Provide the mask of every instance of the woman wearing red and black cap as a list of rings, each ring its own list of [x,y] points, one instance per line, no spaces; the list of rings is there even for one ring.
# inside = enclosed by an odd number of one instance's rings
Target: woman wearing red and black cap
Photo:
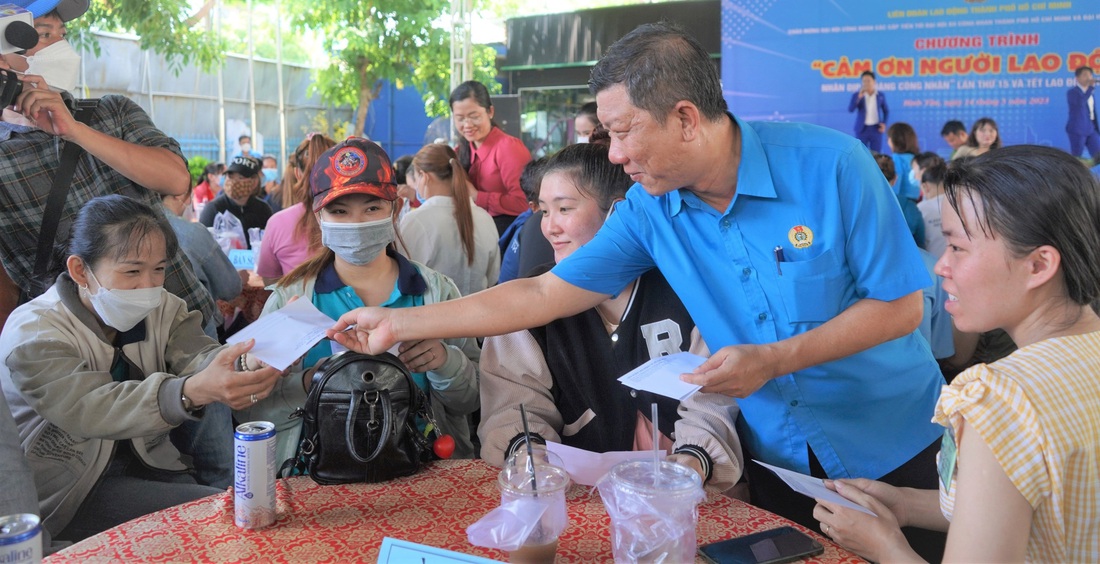
[[[320,155],[309,178],[313,196],[312,209],[320,224],[323,247],[315,256],[280,279],[262,314],[278,310],[294,298],[309,299],[321,311],[334,318],[363,305],[399,308],[414,307],[461,297],[452,280],[395,252],[394,200],[398,197],[392,163],[380,146],[363,138],[350,138]],[[447,340],[428,340],[400,343],[394,351],[412,372],[414,380],[428,396],[432,416],[442,432],[454,438],[454,457],[469,458],[475,456],[466,417],[479,407],[477,360],[481,352],[474,338]],[[266,400],[238,414],[241,420],[267,420],[276,422],[279,461],[292,457],[299,442],[300,420],[287,418],[294,409],[304,404],[314,368],[329,356],[344,349],[326,339],[314,346]],[[249,366],[259,364],[255,359],[248,359]]]

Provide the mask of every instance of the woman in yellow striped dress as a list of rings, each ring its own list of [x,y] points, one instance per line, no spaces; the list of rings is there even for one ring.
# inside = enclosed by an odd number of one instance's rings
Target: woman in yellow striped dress
[[[1020,349],[999,362],[971,367],[944,388],[933,418],[946,428],[939,458],[940,491],[901,489],[870,480],[842,480],[831,484],[839,493],[876,513],[876,517],[821,500],[814,512],[825,534],[873,561],[916,561],[898,526],[912,526],[949,531],[944,561],[995,561],[1100,562],[1100,316],[1100,184],[1079,161],[1059,150],[1036,146],[1013,146],[952,166],[946,177],[942,225],[948,248],[935,267],[950,298],[945,305],[959,330],[973,333],[1004,328]]]

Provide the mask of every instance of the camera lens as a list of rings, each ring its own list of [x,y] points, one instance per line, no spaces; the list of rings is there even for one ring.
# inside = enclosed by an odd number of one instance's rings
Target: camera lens
[[[5,108],[13,105],[17,97],[22,93],[23,83],[15,72],[7,69],[0,69],[0,108]]]

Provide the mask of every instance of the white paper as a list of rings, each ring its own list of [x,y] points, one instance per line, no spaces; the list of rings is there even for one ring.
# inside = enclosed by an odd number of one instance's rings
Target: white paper
[[[688,352],[681,352],[674,354],[660,357],[650,360],[619,378],[620,382],[629,387],[661,395],[682,401],[699,390],[702,386],[687,383],[680,380],[680,375],[691,372],[706,361],[706,358]]]
[[[836,492],[827,488],[822,479],[817,478],[764,463],[757,460],[753,461],[773,472],[795,491],[814,499],[822,499],[878,517],[874,512],[847,499]]]
[[[452,564],[456,563],[469,564],[494,564],[498,562],[489,559],[402,540],[385,537],[379,551],[378,564],[406,564],[410,563],[433,564]]]
[[[617,464],[626,461],[652,458],[652,451],[614,451],[599,453],[547,441],[547,450],[561,458],[564,468],[575,483],[586,486],[593,486]],[[666,451],[661,451],[661,458],[665,459]]]
[[[249,353],[267,364],[280,370],[285,370],[317,343],[326,336],[326,330],[334,325],[335,321],[320,311],[307,299],[299,299],[272,313],[265,315],[227,339],[228,344],[234,344],[253,338],[257,341]]]

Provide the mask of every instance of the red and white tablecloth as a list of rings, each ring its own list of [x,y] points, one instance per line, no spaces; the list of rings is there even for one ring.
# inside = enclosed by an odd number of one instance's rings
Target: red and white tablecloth
[[[318,485],[305,476],[279,481],[279,518],[275,525],[264,530],[246,531],[234,526],[230,492],[216,495],[135,519],[72,546],[47,558],[45,562],[232,562],[375,562],[382,540],[386,536],[506,561],[505,553],[468,544],[465,529],[500,503],[496,482],[497,470],[481,460],[437,461],[416,475],[382,484]],[[573,484],[567,495],[570,524],[559,540],[558,562],[611,562],[609,519],[597,491]],[[701,544],[793,524],[777,515],[710,491],[707,500],[699,506],[698,540]],[[859,558],[811,531],[826,548],[816,562],[863,562]]]

